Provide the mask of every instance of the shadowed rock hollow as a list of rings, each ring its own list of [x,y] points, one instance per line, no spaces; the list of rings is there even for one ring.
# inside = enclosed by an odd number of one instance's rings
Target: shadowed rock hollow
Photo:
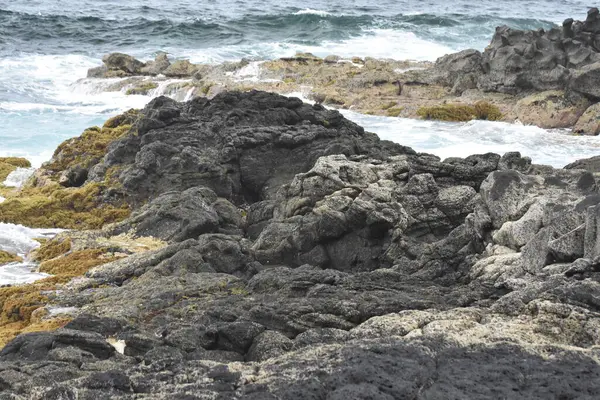
[[[182,104],[162,97],[154,100],[141,112],[130,133],[114,141],[101,161],[89,167],[88,182],[105,180],[106,171],[116,171],[116,183],[101,196],[124,198],[135,208],[131,217],[92,234],[154,236],[169,242],[165,248],[131,255],[95,268],[51,297],[54,305],[78,307],[77,317],[61,330],[20,335],[0,352],[0,398],[156,399],[400,399],[597,398],[600,393],[599,243],[598,222],[600,196],[595,175],[584,169],[557,169],[535,165],[517,153],[480,155],[442,160],[378,138],[332,111],[273,94],[231,92]]]

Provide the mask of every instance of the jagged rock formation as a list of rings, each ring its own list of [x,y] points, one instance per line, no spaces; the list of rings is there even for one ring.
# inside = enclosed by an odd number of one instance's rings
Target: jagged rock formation
[[[554,28],[548,31],[541,29],[537,31],[522,31],[503,26],[497,28],[490,44],[483,53],[473,50],[467,50],[438,59],[433,69],[427,72],[422,79],[452,87],[454,92],[461,93],[466,89],[477,88],[482,90],[514,94],[532,90],[539,91],[571,89],[596,101],[600,98],[600,94],[595,92],[597,85],[596,72],[600,59],[600,15],[597,8],[589,9],[587,19],[583,22],[570,19],[565,21],[562,28]]]
[[[142,111],[130,133],[112,142],[105,157],[90,169],[88,180],[103,179],[107,170],[118,170],[118,183],[105,196],[122,196],[136,206],[131,218],[105,229],[106,234],[154,235],[170,242],[166,247],[120,259],[95,268],[51,297],[54,305],[79,307],[79,315],[62,330],[20,335],[0,352],[0,386],[6,398],[129,398],[314,399],[483,398],[595,398],[599,395],[600,289],[598,270],[600,198],[595,174],[583,169],[558,170],[534,164],[517,153],[477,155],[443,160],[377,138],[335,112],[273,94],[252,92],[223,94],[182,104],[160,97]]]
[[[145,63],[125,54],[113,53],[104,57],[103,66],[89,70],[88,77],[95,78],[127,77],[111,86],[112,90],[124,89],[129,94],[145,94],[162,84],[168,94],[181,100],[198,96],[211,98],[222,91],[254,89],[285,93],[311,90],[307,95],[318,103],[379,115],[449,120],[490,119],[511,122],[516,120],[546,128],[572,128],[577,134],[597,135],[600,131],[600,120],[597,103],[600,98],[600,13],[594,8],[589,10],[586,21],[566,20],[563,25],[549,30],[523,31],[503,26],[497,28],[489,46],[482,52],[471,49],[441,57],[435,63],[355,58],[345,61],[334,55],[322,59],[311,54],[299,53],[294,56],[259,63],[246,60],[218,65],[193,64],[186,60],[171,61],[161,52],[155,60]],[[481,114],[467,111],[481,102],[493,113]],[[176,82],[167,82],[167,78],[179,78]]]

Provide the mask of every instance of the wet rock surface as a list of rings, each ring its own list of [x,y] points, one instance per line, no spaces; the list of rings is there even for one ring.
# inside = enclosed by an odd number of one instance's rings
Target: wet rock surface
[[[103,229],[106,235],[154,236],[169,242],[165,247],[133,254],[94,268],[51,297],[56,306],[78,308],[74,320],[55,332],[24,333],[0,350],[0,398],[250,399],[551,398],[597,398],[600,394],[600,308],[599,227],[600,203],[596,174],[585,169],[592,161],[560,170],[534,164],[517,153],[480,155],[442,160],[377,138],[333,111],[274,94],[227,92],[210,99],[197,99],[182,104],[166,98],[155,99],[141,112],[131,132],[111,143],[104,158],[91,167],[87,180],[100,180],[111,170],[118,182],[103,195],[127,198],[135,207],[130,219]]]

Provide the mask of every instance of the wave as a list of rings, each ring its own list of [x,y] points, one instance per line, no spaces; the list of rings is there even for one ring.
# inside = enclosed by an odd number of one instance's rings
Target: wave
[[[50,238],[63,230],[59,229],[35,229],[24,227],[26,226],[0,222],[0,249],[24,257],[26,254],[40,246],[39,242],[34,239],[38,238]]]
[[[331,15],[331,13],[321,10],[317,10],[308,8],[296,12],[294,15],[299,15],[312,14],[322,16],[326,16]]]
[[[373,13],[358,13],[354,14],[334,13],[317,9],[307,8],[288,12],[264,14],[252,13],[233,17],[213,18],[198,16],[183,18],[152,18],[135,14],[117,19],[94,16],[73,16],[57,14],[42,15],[0,10],[0,42],[4,43],[5,51],[23,51],[31,53],[52,54],[81,53],[95,56],[112,51],[138,51],[152,47],[152,51],[168,48],[185,48],[189,49],[214,48],[275,42],[305,45],[318,45],[324,42],[348,40],[361,35],[364,30],[389,29],[413,33],[421,39],[434,41],[441,45],[454,45],[458,50],[475,43],[481,50],[488,42],[496,26],[505,25],[520,29],[548,28],[556,25],[552,21],[526,18],[509,18],[487,15],[445,14],[406,12],[406,14],[384,15]]]

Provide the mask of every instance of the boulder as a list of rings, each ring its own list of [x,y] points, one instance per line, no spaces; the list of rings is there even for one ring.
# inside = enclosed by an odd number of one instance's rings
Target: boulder
[[[187,77],[192,77],[198,71],[198,67],[187,60],[177,60],[169,65],[165,68],[161,70],[161,73],[168,77],[182,78]],[[162,61],[160,65],[163,66],[167,64]]]
[[[519,100],[515,106],[514,111],[521,122],[525,124],[535,125],[544,128],[569,128],[576,124],[581,118],[589,104],[587,99],[571,95],[566,95],[564,91],[554,90],[534,94]]]
[[[115,76],[126,76],[137,75],[141,74],[141,69],[145,64],[142,62],[129,55],[121,53],[110,53],[112,54],[105,55],[102,60],[108,70],[107,74],[111,73]]]
[[[202,187],[195,187],[179,192],[166,192],[151,201],[123,223],[119,224],[112,229],[112,234],[132,232],[139,236],[151,236],[167,241],[183,241],[187,239],[194,238],[206,233],[216,233],[221,229],[225,230],[230,229],[235,230],[241,227],[241,211],[225,199],[219,199],[212,190]]]
[[[432,83],[441,85],[451,87],[453,94],[459,95],[466,90],[476,88],[478,78],[483,72],[482,59],[482,55],[479,51],[470,49],[447,55],[437,59],[434,68],[433,76],[430,78]]]
[[[569,164],[564,167],[566,169],[583,169],[593,173],[600,172],[600,156],[596,156],[589,158],[585,159],[581,159]]]
[[[587,108],[585,112],[581,116],[573,126],[573,132],[579,134],[596,136],[600,133],[600,103],[596,103]]]
[[[145,75],[155,76],[160,74],[169,68],[171,64],[168,58],[166,53],[161,52],[156,56],[154,61],[147,62],[145,66],[141,68],[140,72]]]
[[[498,27],[491,42],[482,55],[484,74],[478,79],[478,87],[485,91],[494,91],[513,94],[532,89],[539,91],[564,89],[570,78],[570,72],[566,67],[567,55],[563,52],[561,42],[555,39],[557,32],[551,31],[547,33],[542,30],[538,31],[520,31],[503,26]]]
[[[570,89],[589,97],[595,101],[600,100],[600,61],[583,67],[574,73],[570,81]]]

